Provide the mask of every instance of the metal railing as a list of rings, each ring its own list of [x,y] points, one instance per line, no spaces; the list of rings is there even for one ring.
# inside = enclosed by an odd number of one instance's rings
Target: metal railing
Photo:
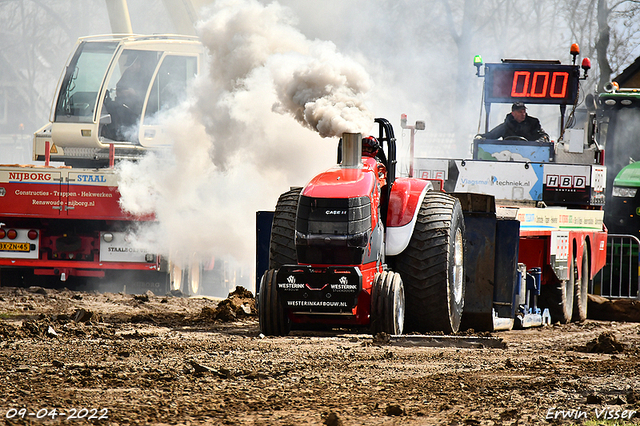
[[[609,298],[640,298],[639,286],[640,280],[639,274],[640,258],[640,240],[636,237],[632,235],[618,234],[609,234],[607,244],[607,256],[606,265],[599,271],[590,284],[589,293]]]

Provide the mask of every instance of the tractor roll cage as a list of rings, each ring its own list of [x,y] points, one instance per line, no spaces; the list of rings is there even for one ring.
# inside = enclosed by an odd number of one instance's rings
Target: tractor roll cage
[[[377,138],[384,150],[384,142],[387,142],[387,162],[386,166],[387,170],[387,201],[391,193],[391,189],[396,178],[396,166],[397,162],[396,155],[396,139],[394,133],[393,128],[387,119],[381,118],[375,118],[374,122],[378,124],[378,134]]]

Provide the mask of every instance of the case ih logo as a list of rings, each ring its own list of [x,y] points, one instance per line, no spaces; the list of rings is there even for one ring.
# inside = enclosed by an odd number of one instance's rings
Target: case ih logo
[[[344,215],[348,212],[345,210],[326,210],[325,213],[327,215]]]
[[[547,188],[570,189],[584,189],[586,186],[586,176],[562,175],[547,175],[546,180],[546,184]]]

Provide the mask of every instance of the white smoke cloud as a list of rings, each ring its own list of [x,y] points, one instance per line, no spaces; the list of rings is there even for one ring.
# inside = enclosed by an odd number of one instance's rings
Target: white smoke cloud
[[[335,163],[337,139],[321,139],[341,135],[344,131],[368,133],[373,125],[373,115],[366,109],[364,97],[372,82],[361,65],[339,53],[333,43],[305,38],[293,25],[294,20],[289,10],[274,3],[265,6],[254,0],[227,0],[218,2],[205,13],[206,18],[198,26],[198,32],[209,53],[208,71],[198,76],[187,100],[161,118],[173,143],[169,148],[148,154],[137,163],[121,163],[118,168],[120,178],[121,206],[134,214],[154,213],[158,221],[141,227],[136,231],[137,245],[170,256],[185,264],[193,255],[204,261],[213,256],[228,256],[251,265],[255,251],[255,213],[259,210],[272,210],[279,195],[291,186],[302,186],[315,174]]]
[[[271,76],[278,99],[272,110],[285,114],[292,114],[300,123],[318,132],[323,137],[338,137],[345,131],[367,133],[373,123],[373,115],[364,105],[363,96],[369,89],[372,82],[361,65],[337,52],[333,42],[308,40],[292,26],[293,18],[288,10],[275,3],[264,6],[254,0],[227,0],[218,2],[210,10],[211,18],[202,22],[198,28],[203,42],[212,54],[211,75],[217,78],[215,84],[233,92],[243,92],[239,86],[250,84],[253,78],[263,70]]]
[[[299,122],[319,132],[322,137],[334,137],[346,132],[353,133],[367,133],[371,129],[374,117],[364,104],[363,94],[369,90],[371,85],[370,78],[361,65],[337,52],[334,44],[327,42],[315,42],[310,49],[309,55],[297,58],[301,62],[292,69],[280,67],[283,54],[271,59],[269,66],[272,71],[277,92],[280,103],[274,106],[274,110],[284,113],[291,112]]]

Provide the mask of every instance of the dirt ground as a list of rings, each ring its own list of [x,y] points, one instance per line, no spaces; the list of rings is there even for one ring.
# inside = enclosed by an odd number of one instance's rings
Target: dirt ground
[[[251,294],[239,290],[223,301],[201,298],[76,292],[64,290],[0,287],[0,419],[7,424],[66,424],[70,423],[125,424],[334,425],[439,425],[640,424],[640,324],[589,320],[584,323],[487,334],[468,333],[450,340],[422,338],[418,344],[344,330],[323,333],[295,331],[288,337],[274,338],[261,336]]]

